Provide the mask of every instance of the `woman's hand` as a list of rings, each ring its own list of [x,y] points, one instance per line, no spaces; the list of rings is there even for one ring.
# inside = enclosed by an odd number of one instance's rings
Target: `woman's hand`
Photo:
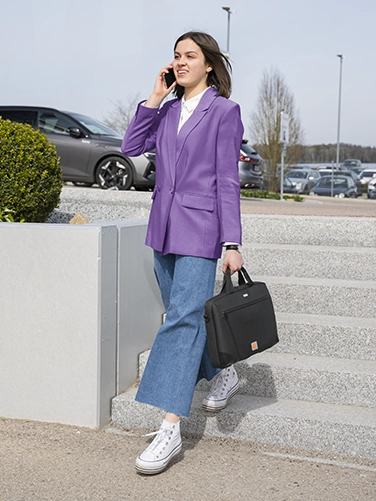
[[[171,64],[161,69],[157,76],[154,86],[153,92],[148,99],[143,105],[147,107],[155,108],[159,107],[162,102],[167,96],[176,86],[176,80],[168,89],[166,86],[164,75],[168,73],[169,69],[173,68]]]
[[[232,274],[240,270],[244,263],[241,253],[237,250],[226,250],[223,260],[223,263],[222,272],[225,273],[227,268],[230,268]]]

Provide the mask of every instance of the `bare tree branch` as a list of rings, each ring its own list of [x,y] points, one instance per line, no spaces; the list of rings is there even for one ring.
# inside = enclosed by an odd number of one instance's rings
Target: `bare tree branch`
[[[124,134],[130,122],[134,115],[137,105],[139,101],[139,93],[133,96],[128,96],[126,103],[124,103],[120,100],[111,103],[114,105],[115,109],[109,113],[107,117],[104,118],[104,123],[114,130],[118,132],[122,135]]]
[[[255,147],[262,157],[268,161],[268,169],[266,175],[270,191],[275,189],[278,183],[276,175],[277,171],[277,166],[281,158],[280,130],[281,120],[281,112],[284,111],[289,115],[289,144],[287,148],[286,166],[297,161],[304,138],[304,134],[301,125],[298,111],[296,110],[294,96],[288,88],[283,76],[276,67],[269,70],[264,70],[261,82],[259,88],[259,92],[255,110],[250,114],[250,134]]]

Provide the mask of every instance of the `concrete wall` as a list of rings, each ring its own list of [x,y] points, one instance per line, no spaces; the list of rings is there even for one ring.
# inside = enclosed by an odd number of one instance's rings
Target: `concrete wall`
[[[86,225],[19,224],[0,223],[0,415],[4,417],[29,419],[94,427],[107,424],[110,417],[110,405],[112,397],[132,384],[136,378],[138,353],[149,347],[160,324],[163,311],[152,269],[152,251],[144,246],[146,225],[144,221]]]

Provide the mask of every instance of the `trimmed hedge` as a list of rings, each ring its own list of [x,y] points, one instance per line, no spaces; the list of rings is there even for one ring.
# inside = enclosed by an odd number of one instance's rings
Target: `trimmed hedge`
[[[247,198],[262,198],[269,199],[280,200],[280,194],[273,192],[269,192],[265,190],[251,190],[241,189],[241,196]],[[292,200],[296,202],[303,202],[304,198],[297,194],[288,195],[284,194],[283,197],[284,200]]]
[[[33,129],[30,125],[17,123],[0,118],[0,221],[29,222],[45,222],[52,211],[59,203],[60,195],[63,184],[59,158],[54,145],[48,141],[47,137],[40,132]]]

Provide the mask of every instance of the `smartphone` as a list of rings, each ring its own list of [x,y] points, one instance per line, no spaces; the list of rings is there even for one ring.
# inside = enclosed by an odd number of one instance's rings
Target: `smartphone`
[[[170,68],[168,72],[164,74],[165,83],[167,88],[168,88],[175,82],[176,78],[174,73],[173,68]]]

